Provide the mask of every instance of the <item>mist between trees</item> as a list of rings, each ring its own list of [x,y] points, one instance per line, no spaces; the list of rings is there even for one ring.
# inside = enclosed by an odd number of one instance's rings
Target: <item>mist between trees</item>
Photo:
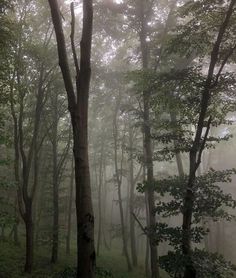
[[[235,125],[236,107],[236,0],[118,0],[80,0],[76,1],[48,0],[0,0],[0,256],[0,278],[30,277],[79,278],[109,277],[120,278],[128,277],[175,278],[222,278],[235,277],[236,266],[236,212]]]

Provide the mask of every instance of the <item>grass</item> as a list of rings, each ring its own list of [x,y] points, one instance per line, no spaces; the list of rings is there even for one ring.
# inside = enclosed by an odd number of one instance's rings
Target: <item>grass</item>
[[[67,268],[74,268],[76,264],[76,252],[73,248],[70,256],[66,255],[63,246],[61,247],[61,251],[59,255],[59,263],[53,266],[50,263],[50,251],[48,248],[44,248],[36,249],[34,261],[35,261],[33,274],[27,275],[23,273],[24,261],[24,248],[23,244],[20,246],[16,246],[12,243],[7,241],[0,241],[0,278],[18,278],[22,277],[31,278],[57,278],[62,271]],[[101,250],[101,255],[97,259],[97,265],[102,268],[108,270],[112,273],[114,278],[142,278],[146,277],[144,272],[144,268],[141,261],[140,265],[131,272],[128,272],[125,257],[121,255],[121,251],[119,246],[112,248],[112,251],[105,250]],[[163,273],[163,278],[167,277]]]
[[[97,257],[97,265],[111,271],[114,277],[115,278],[144,278],[145,274],[142,266],[138,266],[138,267],[132,270],[132,272],[128,272],[127,269],[127,264],[124,256],[121,255],[121,250],[115,250],[109,251],[101,250],[103,251],[101,255],[102,256]]]

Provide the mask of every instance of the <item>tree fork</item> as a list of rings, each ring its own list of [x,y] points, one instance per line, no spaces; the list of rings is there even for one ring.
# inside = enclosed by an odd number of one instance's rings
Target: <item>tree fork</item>
[[[71,43],[74,57],[74,64],[76,72],[76,92],[74,89],[67,55],[65,39],[62,25],[61,14],[57,0],[48,0],[50,6],[52,19],[55,31],[57,43],[59,62],[67,94],[69,110],[71,118],[73,133],[73,147],[75,167],[76,201],[77,227],[77,277],[82,278],[95,278],[95,260],[96,258],[94,244],[94,218],[91,195],[90,178],[88,155],[88,105],[89,91],[91,72],[91,67],[90,63],[91,57],[92,32],[93,16],[93,0],[83,0],[83,21],[82,38],[80,44],[80,68],[78,68],[77,60],[74,47],[74,20],[73,5],[71,5],[72,21]]]

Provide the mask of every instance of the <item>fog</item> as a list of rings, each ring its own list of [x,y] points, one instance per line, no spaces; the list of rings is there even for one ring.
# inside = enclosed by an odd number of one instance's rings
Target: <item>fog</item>
[[[36,277],[41,278],[100,277],[129,278],[221,278],[236,277],[236,169],[235,165],[236,129],[236,81],[235,77],[236,61],[236,0],[223,1],[213,0],[79,0],[74,2],[58,0],[0,0],[0,278]]]

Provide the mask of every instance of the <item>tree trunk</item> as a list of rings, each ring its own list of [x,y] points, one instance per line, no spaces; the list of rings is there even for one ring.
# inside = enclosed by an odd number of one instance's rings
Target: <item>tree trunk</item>
[[[17,222],[14,226],[13,230],[14,228],[13,233],[14,243],[15,245],[19,245],[21,243],[19,243],[18,228],[19,223]]]
[[[88,155],[87,144],[85,144],[76,136],[74,139],[75,173],[76,191],[76,200],[77,222],[77,245],[78,255],[77,259],[78,267],[77,277],[82,278],[93,278],[94,276],[95,257],[94,244],[94,220],[92,204],[89,172],[88,159]],[[77,149],[76,146],[80,146],[80,149]],[[84,130],[83,128],[78,130]]]
[[[148,203],[149,213],[149,238],[150,246],[151,260],[151,264],[152,278],[156,278],[160,277],[159,273],[158,262],[158,256],[156,243],[154,239],[155,228],[156,224],[155,211],[155,201],[154,192],[151,186],[154,180],[153,170],[152,147],[151,137],[150,120],[150,96],[148,92],[143,92],[144,110],[144,136],[145,158],[145,163],[147,171],[147,183],[150,185],[147,190]]]
[[[99,177],[98,194],[98,230],[97,247],[97,256],[99,256],[101,239],[102,231],[102,189],[103,175],[104,149],[104,141],[102,137],[101,148],[100,156],[99,169]]]
[[[201,162],[203,150],[204,150],[211,124],[212,119],[210,115],[209,120],[208,118],[205,134],[203,131],[204,128],[209,105],[211,98],[211,93],[217,84],[223,69],[228,60],[233,53],[234,48],[230,51],[228,56],[223,62],[217,74],[215,76],[215,71],[218,61],[221,45],[229,23],[234,10],[234,7],[236,3],[236,0],[231,0],[227,9],[224,20],[220,26],[218,34],[211,53],[211,57],[207,75],[201,95],[201,99],[199,116],[194,140],[190,150],[189,157],[189,163],[190,161],[188,184],[187,182],[183,203],[182,246],[182,250],[183,254],[189,259],[186,265],[185,269],[184,278],[195,278],[196,274],[191,257],[191,228],[193,211],[194,203],[194,192],[193,188],[196,177],[196,172]]]
[[[103,171],[104,175],[103,173],[104,179],[103,177],[104,182],[104,186],[103,203],[103,224],[102,228],[103,238],[104,245],[107,250],[110,250],[110,248],[106,238],[105,228],[106,228],[107,212],[107,183],[106,166],[106,161],[104,157]],[[104,226],[105,223],[105,227]]]
[[[134,192],[135,188],[134,173],[133,153],[133,137],[134,137],[133,133],[133,129],[130,125],[129,127],[129,145],[130,153],[129,162],[130,186],[130,199],[129,203],[130,211],[130,238],[131,250],[131,254],[133,266],[135,266],[136,267],[138,262],[137,255],[136,241],[135,226],[135,220],[133,216],[134,210],[134,199],[135,195]]]
[[[109,241],[109,246],[111,250],[112,247],[112,242],[113,236],[112,238],[113,224],[113,215],[114,205],[114,201],[115,189],[113,190],[112,199],[111,207],[110,222],[110,226]]]
[[[121,184],[118,184],[118,197],[119,207],[121,223],[122,234],[123,244],[123,248],[124,254],[126,258],[128,269],[129,272],[130,270],[131,272],[132,268],[128,252],[127,241],[127,235],[125,227],[124,218],[123,208],[122,203],[121,188]]]
[[[59,234],[59,192],[58,171],[58,120],[58,101],[57,96],[56,94],[53,98],[53,108],[54,112],[53,119],[52,135],[53,161],[53,221],[52,242],[52,248],[51,263],[55,264],[58,260],[58,256]]]
[[[64,34],[62,26],[61,14],[57,0],[48,0],[50,6],[53,23],[56,35],[59,60],[59,64],[61,69],[68,99],[69,112],[70,112],[73,131],[73,147],[75,167],[76,201],[77,227],[77,277],[82,278],[91,278],[95,277],[95,263],[94,234],[94,218],[91,195],[90,178],[88,154],[88,107],[89,89],[91,73],[91,67],[90,63],[91,55],[92,34],[93,12],[93,0],[83,0],[83,20],[82,37],[80,45],[80,69],[78,62],[74,41],[74,36],[75,18],[73,4],[72,2],[71,7],[72,21],[71,40],[72,52],[74,60],[74,64],[76,72],[76,93],[74,90],[73,84],[68,61]]]
[[[18,230],[19,222],[20,222],[19,218],[18,203],[17,198],[16,196],[15,203],[15,222],[13,228],[13,235],[14,243],[15,245],[19,245],[20,244],[19,239]]]
[[[33,241],[34,233],[33,228],[32,209],[32,201],[30,200],[29,199],[26,205],[26,210],[24,219],[26,231],[26,258],[24,271],[27,273],[31,273],[32,272],[33,262]]]
[[[117,117],[120,105],[121,96],[119,94],[119,99],[117,100],[113,121],[113,128],[114,146],[115,158],[114,156],[115,168],[115,172],[116,180],[118,188],[118,200],[120,216],[121,223],[121,227],[123,246],[123,251],[126,258],[127,263],[128,271],[132,271],[132,267],[128,251],[127,239],[127,235],[125,225],[124,213],[123,209],[122,200],[121,190],[123,171],[123,161],[124,157],[123,142],[121,147],[122,149],[122,153],[120,165],[120,170],[118,167],[118,136]]]
[[[151,266],[152,278],[160,278],[158,263],[158,257],[157,246],[154,237],[156,223],[155,212],[155,201],[154,192],[151,185],[154,181],[153,166],[152,139],[151,141],[150,113],[150,91],[143,91],[143,113],[144,121],[143,125],[144,137],[145,162],[145,166],[147,171],[147,183],[150,185],[147,190],[147,194],[149,215],[149,225],[148,229],[149,231],[149,237]],[[143,70],[148,70],[149,48],[147,42],[147,29],[148,27],[147,18],[145,15],[146,9],[146,5],[145,1],[140,0],[140,17],[141,29],[139,33],[140,42],[142,58],[142,62]]]
[[[72,157],[72,163],[71,168],[72,170],[70,180],[70,185],[69,200],[68,217],[67,229],[66,246],[66,254],[70,255],[70,250],[71,232],[71,225],[72,207],[73,196],[74,180],[74,161]]]

